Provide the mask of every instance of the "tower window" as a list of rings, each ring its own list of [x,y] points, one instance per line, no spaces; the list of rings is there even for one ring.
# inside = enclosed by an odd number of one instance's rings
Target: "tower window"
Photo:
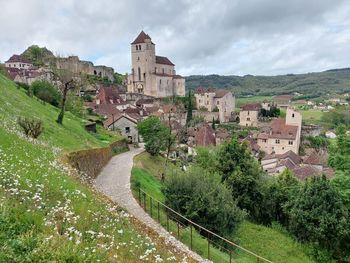
[[[292,115],[292,118],[296,117],[295,116],[294,112]]]
[[[159,84],[161,84],[161,80],[160,78]]]
[[[138,56],[137,61],[140,61],[140,58]]]
[[[154,71],[155,71],[156,74],[157,72],[157,68],[156,66]]]
[[[138,78],[140,82],[141,80],[141,70],[139,66],[138,68]]]

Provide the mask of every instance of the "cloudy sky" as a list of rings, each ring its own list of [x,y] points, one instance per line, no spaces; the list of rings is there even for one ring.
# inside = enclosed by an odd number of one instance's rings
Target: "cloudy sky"
[[[334,68],[350,66],[350,0],[218,0],[178,0],[174,1],[158,0],[147,1],[137,0],[11,0],[0,0],[0,61],[6,61],[13,53],[21,53],[28,45],[35,44],[45,46],[56,54],[65,56],[74,54],[85,60],[114,67],[120,73],[130,72],[130,44],[142,29],[151,36],[156,45],[157,54],[167,56],[176,64],[178,73],[183,75],[198,74],[211,74],[242,75],[249,74],[270,75],[319,71]]]

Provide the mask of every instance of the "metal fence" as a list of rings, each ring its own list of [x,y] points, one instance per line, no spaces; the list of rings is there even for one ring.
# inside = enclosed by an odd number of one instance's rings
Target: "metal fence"
[[[235,257],[238,258],[243,256],[247,256],[251,258],[251,262],[266,262],[273,263],[273,262],[256,254],[249,250],[244,248],[233,242],[199,225],[188,219],[164,204],[147,193],[140,188],[137,188],[138,194],[138,200],[140,205],[148,214],[162,225],[173,235],[179,240],[188,245],[190,249],[204,257],[215,262],[227,262],[231,263],[235,261]],[[194,240],[194,237],[200,235],[202,238],[200,244]]]

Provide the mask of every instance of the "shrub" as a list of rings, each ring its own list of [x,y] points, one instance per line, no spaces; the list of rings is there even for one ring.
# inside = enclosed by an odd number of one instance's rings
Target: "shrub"
[[[60,100],[60,94],[56,87],[49,82],[45,80],[37,80],[39,81],[34,81],[31,86],[32,91],[34,95],[45,102],[49,103],[54,106],[58,107]]]
[[[35,139],[39,137],[43,130],[42,122],[41,120],[26,118],[19,118],[18,121],[19,126],[23,129],[24,132],[27,137],[31,137]]]

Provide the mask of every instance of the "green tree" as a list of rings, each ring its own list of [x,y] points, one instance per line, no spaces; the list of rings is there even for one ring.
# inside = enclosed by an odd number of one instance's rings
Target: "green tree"
[[[338,170],[343,171],[350,172],[350,137],[345,134],[346,128],[344,125],[339,125],[337,129],[337,136],[336,143],[335,145],[331,145],[330,149],[330,153],[328,161],[329,165]]]
[[[174,174],[167,179],[163,190],[166,198],[166,204],[189,219],[221,235],[225,236],[232,235],[239,225],[243,218],[244,214],[237,206],[230,192],[221,181],[219,174],[213,174],[199,167],[193,167],[186,173]]]
[[[342,199],[343,203],[345,204],[349,211],[350,211],[350,174],[345,174],[344,172],[338,171],[336,174],[335,178],[331,181],[332,186],[337,190],[339,194]]]
[[[187,107],[187,113],[186,124],[188,125],[192,119],[193,112],[192,97],[191,92],[190,90],[188,94]]]
[[[54,106],[58,107],[59,105],[60,100],[61,96],[58,90],[54,85],[49,82],[45,80],[35,80],[31,85],[31,89],[34,95],[43,101],[49,103]]]
[[[212,127],[214,131],[216,128],[215,124],[216,122],[213,116],[212,123]]]
[[[216,155],[216,168],[222,177],[222,181],[224,181],[232,191],[233,198],[237,201],[239,207],[248,211],[250,217],[256,221],[260,221],[264,219],[262,213],[263,212],[261,208],[263,199],[263,195],[261,187],[262,174],[262,170],[260,166],[252,156],[251,153],[246,144],[240,144],[236,138],[234,138],[229,142],[224,143],[219,149]]]
[[[155,155],[159,154],[159,152],[166,149],[168,140],[169,132],[168,128],[162,123],[158,117],[156,117],[152,116],[138,123],[137,128],[145,143],[145,147],[146,151],[150,153],[151,155]]]
[[[348,212],[342,202],[338,193],[331,185],[329,180],[324,176],[320,177],[313,177],[307,181],[297,194],[295,194],[293,199],[289,201],[285,207],[285,211],[289,217],[289,230],[296,236],[298,240],[310,242],[319,248],[327,250],[334,258],[343,257],[343,251],[344,246],[343,241],[349,238],[349,225],[348,221],[349,217]]]

